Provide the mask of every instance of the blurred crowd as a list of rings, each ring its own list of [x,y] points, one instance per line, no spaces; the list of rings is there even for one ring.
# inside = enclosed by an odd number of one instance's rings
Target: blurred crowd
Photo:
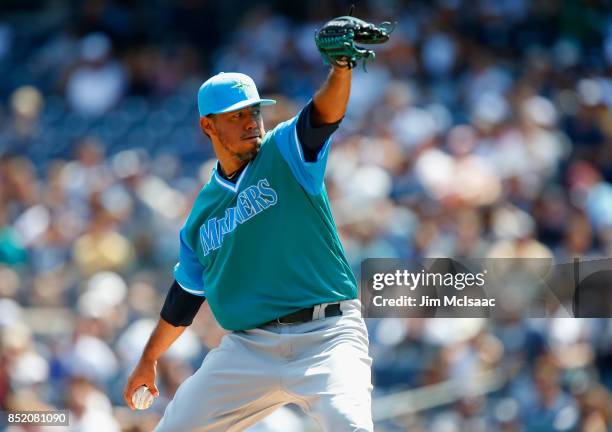
[[[350,2],[295,2],[98,0],[75,2],[52,0],[41,2],[4,1],[0,7],[0,410],[69,408],[72,431],[150,431],[179,384],[194,371],[223,334],[206,307],[158,366],[161,397],[150,411],[133,414],[122,403],[122,388],[156,321],[177,259],[179,230],[199,189],[207,182],[214,163],[211,146],[197,126],[196,92],[202,81],[218,71],[239,71],[253,76],[261,93],[278,99],[280,104],[263,110],[267,130],[299,112],[328,73],[313,42],[314,30],[330,17],[347,14]],[[349,110],[335,136],[325,181],[345,250],[357,275],[362,259],[374,257],[552,257],[564,263],[575,257],[609,257],[612,253],[612,11],[606,0],[457,0],[411,1],[357,1],[356,16],[376,21],[398,21],[390,43],[376,47],[376,59],[354,73]],[[600,432],[612,430],[612,320],[559,318],[492,321],[477,319],[368,319],[376,397],[453,380],[467,389],[455,400],[376,422],[376,431],[567,431]],[[296,412],[288,409],[252,430],[289,432],[308,430]],[[469,392],[477,374],[496,370],[505,378],[502,385],[485,395]]]

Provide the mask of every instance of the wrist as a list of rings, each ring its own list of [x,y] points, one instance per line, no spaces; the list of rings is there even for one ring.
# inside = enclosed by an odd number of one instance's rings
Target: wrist
[[[333,64],[332,64],[331,68],[331,72],[337,74],[351,74],[352,70],[353,69],[348,66],[341,66]]]
[[[140,363],[143,364],[149,364],[155,365],[157,362],[158,358],[149,354],[145,353],[143,353],[142,357],[141,355]]]

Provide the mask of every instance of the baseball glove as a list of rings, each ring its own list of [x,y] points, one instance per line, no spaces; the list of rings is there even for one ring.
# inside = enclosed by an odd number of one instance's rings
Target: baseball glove
[[[358,18],[350,16],[342,16],[333,19],[315,32],[315,42],[326,64],[331,64],[339,67],[352,69],[356,66],[359,60],[363,60],[364,71],[366,65],[366,61],[375,57],[374,51],[355,44],[380,44],[389,40],[389,34],[394,30],[394,25],[389,22],[384,22],[378,26],[364,21]]]

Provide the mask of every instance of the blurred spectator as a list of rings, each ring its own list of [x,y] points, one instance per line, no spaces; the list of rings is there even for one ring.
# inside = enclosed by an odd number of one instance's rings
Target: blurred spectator
[[[126,84],[125,72],[123,66],[112,59],[111,54],[112,47],[110,39],[102,33],[92,33],[82,38],[80,48],[81,62],[74,70],[69,77],[66,86],[66,97],[71,107],[79,113],[91,116],[101,115],[117,104],[125,90]]]
[[[70,380],[66,397],[66,403],[71,415],[71,421],[70,426],[71,430],[82,432],[91,431],[107,431],[112,432],[121,430],[120,426],[113,417],[112,407],[107,397],[88,381],[83,378],[76,377]]]

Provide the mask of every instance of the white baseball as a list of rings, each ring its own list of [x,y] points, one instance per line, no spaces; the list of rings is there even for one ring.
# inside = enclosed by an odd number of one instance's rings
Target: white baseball
[[[149,408],[152,404],[154,400],[154,397],[150,391],[147,387],[143,385],[138,388],[132,395],[132,402],[135,408],[139,410],[144,410]]]

